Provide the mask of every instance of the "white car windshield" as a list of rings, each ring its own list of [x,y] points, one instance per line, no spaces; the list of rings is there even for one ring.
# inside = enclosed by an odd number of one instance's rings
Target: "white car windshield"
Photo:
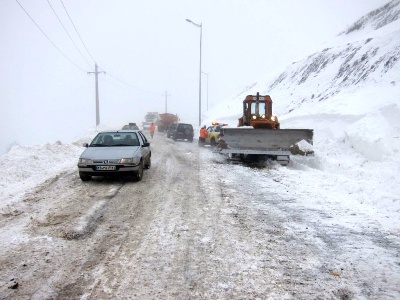
[[[137,132],[126,132],[122,133],[118,132],[106,132],[104,133],[99,133],[94,139],[89,146],[90,147],[99,147],[122,146],[138,146],[140,145],[138,137],[136,133]]]

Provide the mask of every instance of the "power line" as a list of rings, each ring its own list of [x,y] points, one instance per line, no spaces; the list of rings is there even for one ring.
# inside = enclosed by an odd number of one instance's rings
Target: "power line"
[[[64,29],[70,39],[74,45],[77,50],[90,67],[91,67],[90,63],[88,61],[84,56],[80,50],[79,49],[64,25],[55,11],[53,7],[49,1],[50,0],[47,0],[47,1],[53,12]]]
[[[147,93],[151,93],[155,95],[157,93],[146,90],[143,89],[133,85],[119,78],[112,74],[107,71],[107,72],[103,69],[100,67],[98,68],[102,69],[108,75],[112,77],[116,80],[124,84],[125,85],[130,87],[136,90],[138,90]]]
[[[84,72],[86,72],[85,70],[81,68],[76,64],[60,50],[55,44],[46,34],[39,26],[34,20],[20,3],[18,0],[16,0],[16,1],[22,9],[28,16],[37,27],[42,33],[51,43],[61,54],[77,68]]]
[[[131,87],[126,85],[126,84],[121,82],[121,81],[110,80],[105,77],[104,76],[101,80],[119,88],[122,88],[127,90],[130,91],[137,93],[139,91],[135,88],[131,88]],[[107,73],[107,75],[111,75],[109,74]]]
[[[108,72],[105,74],[110,76],[117,81],[121,83],[123,83],[123,85],[118,85],[119,87],[123,87],[128,89],[131,91],[140,91],[145,93],[154,95],[155,96],[159,94],[157,92],[145,90],[137,87],[131,84],[130,84],[123,80],[113,75]],[[116,83],[105,79],[104,77],[103,79],[101,79],[105,81],[113,84],[117,84]],[[103,71],[105,70],[103,69],[102,69]]]
[[[106,73],[118,81],[120,81],[120,82],[125,84],[126,85],[135,89],[149,94],[158,95],[157,93],[153,91],[149,91],[141,88],[139,88],[128,83],[120,79],[109,73]]]
[[[144,92],[151,93],[151,92],[142,89],[132,85],[124,81],[109,73],[106,73],[115,79],[116,80],[128,86],[140,91]]]
[[[87,48],[80,35],[69,14],[62,0],[60,0],[63,6],[65,11],[69,18],[75,30],[81,41],[88,53],[94,62],[95,61]],[[112,77],[116,80],[130,87],[140,91],[148,93],[152,93],[152,92],[141,89],[122,80],[113,75],[108,72],[105,73]],[[104,69],[103,71],[105,71]]]
[[[94,62],[95,62],[94,58],[93,58],[85,44],[82,39],[80,35],[71,18],[62,0],[60,0],[63,6],[65,11],[69,18],[75,30],[81,41],[87,52],[93,61]]]
[[[20,5],[22,9],[42,33],[52,44],[60,53],[76,67],[81,70],[81,71],[86,72],[85,70],[81,68],[65,55],[45,33],[34,20],[20,3],[18,0],[15,1]],[[107,72],[106,74],[107,74],[112,77],[116,80],[131,88],[147,93],[156,95],[156,93],[151,91],[145,90],[131,84]],[[65,27],[55,11],[49,0],[47,0],[48,3],[51,8],[62,26],[73,43],[79,52],[88,64],[90,65],[77,46],[74,42],[72,38]],[[93,61],[95,61],[94,60],[87,48],[75,26],[62,0],[60,0],[75,30],[86,50]]]

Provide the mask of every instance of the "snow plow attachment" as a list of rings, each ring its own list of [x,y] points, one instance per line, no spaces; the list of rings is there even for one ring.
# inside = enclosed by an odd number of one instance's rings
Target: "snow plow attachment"
[[[249,155],[265,156],[267,158],[275,160],[283,165],[288,164],[290,155],[309,155],[313,153],[311,149],[303,150],[299,143],[301,142],[307,145],[312,145],[313,141],[313,129],[273,129],[269,130],[261,129],[256,129],[249,127],[239,127],[237,128],[222,128],[221,133],[220,141],[217,148],[213,151],[221,154],[238,155],[243,158]]]

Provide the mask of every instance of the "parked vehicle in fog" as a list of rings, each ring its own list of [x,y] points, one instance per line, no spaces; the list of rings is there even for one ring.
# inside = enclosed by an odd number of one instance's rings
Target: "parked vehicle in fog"
[[[177,126],[177,123],[175,123],[171,124],[168,128],[167,133],[167,138],[171,138],[172,136],[173,131],[174,131]]]
[[[188,140],[189,142],[193,142],[194,132],[193,127],[191,124],[183,123],[178,123],[171,133],[173,140]]]
[[[139,128],[136,123],[129,123],[128,125],[124,125],[122,129],[125,130],[133,130],[131,129],[135,130],[139,130]]]

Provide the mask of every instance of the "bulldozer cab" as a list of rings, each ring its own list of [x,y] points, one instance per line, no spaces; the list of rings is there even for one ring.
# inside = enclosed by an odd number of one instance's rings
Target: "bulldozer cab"
[[[251,115],[261,116],[264,115],[269,115],[269,111],[267,106],[266,103],[262,102],[258,102],[258,104],[255,102],[247,102],[246,104],[245,102],[246,108],[246,110],[250,110],[249,109],[251,110],[249,111]]]
[[[239,120],[238,127],[245,126],[251,126],[257,129],[258,128],[279,129],[279,123],[277,117],[272,115],[272,100],[270,96],[266,95],[262,96],[257,93],[257,95],[248,95],[243,102],[243,116]]]

